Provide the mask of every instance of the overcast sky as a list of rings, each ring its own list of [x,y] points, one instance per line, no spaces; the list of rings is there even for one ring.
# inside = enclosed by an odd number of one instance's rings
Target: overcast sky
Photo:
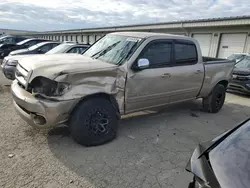
[[[248,15],[249,14],[250,0],[20,0],[0,0],[0,28],[43,31],[44,30],[50,30],[71,29],[97,27],[120,25],[149,23],[164,22],[181,20],[207,18]]]

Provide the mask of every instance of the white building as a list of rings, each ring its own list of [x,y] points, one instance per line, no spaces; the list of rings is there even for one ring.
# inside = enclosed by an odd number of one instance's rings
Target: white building
[[[130,25],[114,27],[91,28],[87,29],[67,30],[44,32],[29,33],[30,36],[54,40],[67,41],[77,41],[80,43],[87,43],[92,44],[101,37],[108,33],[112,32],[121,31],[134,31],[155,32],[168,33],[180,35],[184,35],[192,37],[198,40],[201,46],[203,55],[205,56],[218,57],[223,58],[228,56],[233,53],[240,52],[250,52],[250,16],[243,16],[239,17],[232,17],[209,19],[191,20],[171,22],[150,24],[134,25]]]

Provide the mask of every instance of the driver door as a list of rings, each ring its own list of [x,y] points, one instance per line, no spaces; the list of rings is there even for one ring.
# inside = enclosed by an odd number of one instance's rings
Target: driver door
[[[173,62],[173,44],[172,40],[156,40],[151,42],[143,49],[138,58],[134,63],[137,65],[138,59],[149,59],[149,65],[147,68],[135,71],[130,72],[128,75],[127,80],[125,98],[126,96],[125,105],[125,112],[128,113],[135,111],[142,110],[146,108],[160,106],[169,103],[169,91],[167,88],[168,81],[167,80],[169,77],[168,71]]]

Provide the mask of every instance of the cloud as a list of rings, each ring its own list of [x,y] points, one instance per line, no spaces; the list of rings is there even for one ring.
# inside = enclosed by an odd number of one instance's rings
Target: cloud
[[[1,0],[0,5],[0,28],[18,29],[44,31],[42,30],[51,30],[70,29],[96,27],[135,24],[163,22],[180,20],[206,18],[244,15],[248,13],[248,8],[250,4],[250,0],[167,0],[154,0],[156,1],[148,0],[44,0],[40,1],[28,0]]]

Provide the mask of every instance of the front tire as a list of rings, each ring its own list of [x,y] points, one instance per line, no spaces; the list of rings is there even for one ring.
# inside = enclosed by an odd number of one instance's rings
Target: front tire
[[[212,92],[207,98],[203,98],[203,110],[210,113],[215,113],[219,112],[223,105],[225,100],[226,93],[226,89],[224,85],[218,84],[214,87],[214,88]]]
[[[116,137],[118,125],[118,121],[115,110],[113,106],[109,100],[104,98],[92,98],[83,101],[79,104],[73,112],[69,122],[69,129],[73,138],[80,144],[86,146],[94,146],[103,144],[108,142],[112,140]]]

